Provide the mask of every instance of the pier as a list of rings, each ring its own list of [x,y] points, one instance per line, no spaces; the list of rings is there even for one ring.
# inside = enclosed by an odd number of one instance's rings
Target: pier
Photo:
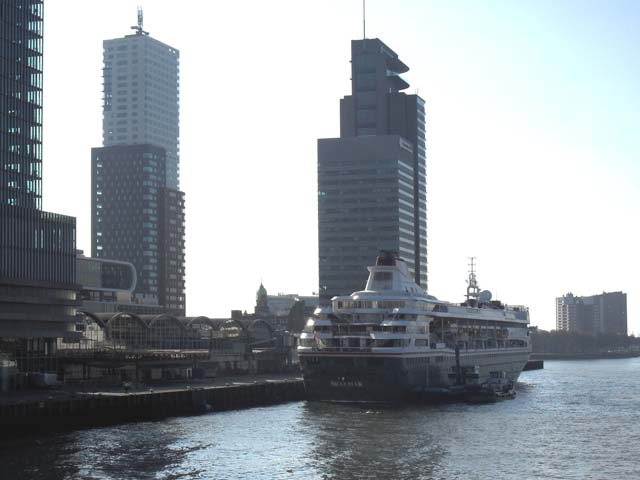
[[[193,385],[174,387],[164,387],[142,391],[123,391],[65,392],[54,391],[4,399],[0,404],[0,437],[9,437],[34,431],[80,428],[134,421],[150,420],[182,415],[188,415],[276,404],[305,399],[305,390],[302,378],[290,376],[280,378],[250,377],[217,385]]]

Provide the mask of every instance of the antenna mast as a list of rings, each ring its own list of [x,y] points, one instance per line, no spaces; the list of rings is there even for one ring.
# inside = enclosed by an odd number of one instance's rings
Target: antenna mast
[[[143,10],[141,6],[137,6],[137,25],[135,26],[131,26],[130,28],[136,31],[136,35],[149,35],[149,33],[143,30]]]
[[[467,296],[467,302],[471,298],[478,299],[479,295],[479,291],[480,289],[478,285],[474,268],[475,266],[475,257],[469,257],[469,275],[467,291],[466,298]]]
[[[366,38],[366,0],[363,0],[363,40],[367,39]]]

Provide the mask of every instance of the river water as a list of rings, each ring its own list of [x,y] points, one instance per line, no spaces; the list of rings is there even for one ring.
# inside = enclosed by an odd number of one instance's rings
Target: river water
[[[630,359],[575,361],[546,361],[544,370],[525,372],[521,375],[516,399],[481,405],[459,404],[374,408],[302,402],[269,407],[100,428],[55,435],[42,435],[14,444],[0,446],[0,479],[11,479],[443,479],[640,479],[640,358]]]

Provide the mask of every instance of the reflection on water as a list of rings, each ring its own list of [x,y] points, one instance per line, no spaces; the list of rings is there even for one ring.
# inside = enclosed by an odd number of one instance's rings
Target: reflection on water
[[[300,402],[271,407],[93,429],[58,435],[45,435],[0,447],[0,479],[360,479],[370,478],[445,479],[615,479],[638,478],[640,427],[637,418],[640,394],[640,359],[570,362],[547,362],[544,370],[523,373],[516,399],[485,405],[458,404],[388,408]]]
[[[374,408],[363,406],[335,405],[309,402],[305,404],[302,411],[302,418],[306,425],[313,431],[314,447],[309,453],[316,471],[322,472],[326,478],[341,478],[345,479],[370,478],[374,475],[380,478],[432,478],[443,455],[443,450],[429,428],[427,418],[436,412],[433,407],[413,408]]]

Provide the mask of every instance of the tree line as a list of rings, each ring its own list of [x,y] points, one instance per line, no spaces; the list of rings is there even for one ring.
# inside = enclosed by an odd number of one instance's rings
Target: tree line
[[[640,336],[638,339],[633,335],[604,334],[592,335],[583,333],[562,331],[557,330],[547,331],[538,329],[531,332],[532,350],[533,353],[577,354],[598,353],[624,351],[628,351],[634,349],[640,349]]]

